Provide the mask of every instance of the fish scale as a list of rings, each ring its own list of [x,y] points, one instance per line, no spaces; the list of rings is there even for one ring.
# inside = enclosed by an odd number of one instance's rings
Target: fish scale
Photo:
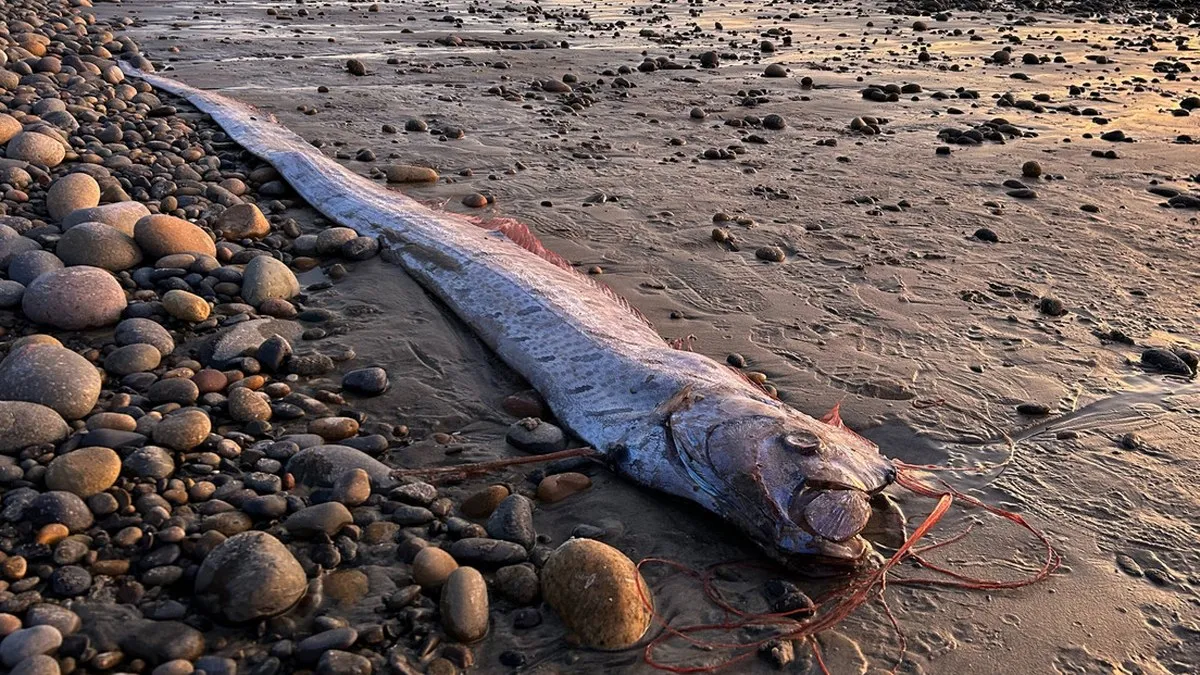
[[[719,424],[730,401],[760,417],[775,415],[813,434],[836,439],[844,431],[787,408],[729,367],[702,355],[673,348],[639,315],[604,286],[518,245],[498,230],[484,229],[464,216],[434,210],[347,169],[265,114],[245,104],[122,64],[126,73],[185,99],[210,116],[241,146],[272,165],[298,194],[329,219],[360,233],[380,237],[391,259],[441,300],[511,367],[540,392],[559,421],[581,439],[608,455],[612,466],[634,481],[690,500],[736,524],[774,555],[784,539],[806,542],[813,537],[787,521],[787,503],[806,477],[801,471],[777,471],[775,451],[737,447],[717,448],[724,471],[714,470],[706,434]],[[852,472],[880,471],[872,458],[853,457],[856,467],[834,471],[831,463],[822,459],[826,484],[865,486]],[[781,474],[780,485],[766,485],[761,476]],[[763,494],[747,494],[746,484],[760,483]],[[675,440],[681,434],[700,442],[681,446]],[[738,473],[743,480],[731,483],[729,473]]]

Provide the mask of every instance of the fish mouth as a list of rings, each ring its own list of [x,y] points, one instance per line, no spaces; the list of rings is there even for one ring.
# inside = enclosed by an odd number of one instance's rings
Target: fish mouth
[[[859,562],[873,549],[860,535],[867,525],[872,513],[869,493],[853,487],[832,483],[808,482],[793,495],[787,514],[794,525],[811,537],[810,547],[820,557],[849,564]]]

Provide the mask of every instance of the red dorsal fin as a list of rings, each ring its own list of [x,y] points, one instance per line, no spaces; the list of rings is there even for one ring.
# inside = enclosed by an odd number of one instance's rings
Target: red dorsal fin
[[[840,416],[840,406],[841,402],[839,400],[828,413],[821,418],[821,421],[838,428],[844,428],[845,426]]]
[[[579,274],[577,270],[563,257],[546,248],[526,224],[510,218],[492,218],[487,220],[471,216],[466,216],[470,222],[482,228],[503,233],[507,239],[558,267]],[[603,292],[646,325],[653,327],[650,321],[624,298],[618,295],[606,285],[590,277],[580,274],[580,276]]]

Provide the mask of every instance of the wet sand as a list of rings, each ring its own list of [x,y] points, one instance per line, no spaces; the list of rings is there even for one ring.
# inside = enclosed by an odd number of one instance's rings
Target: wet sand
[[[547,3],[540,6],[391,3],[251,4],[151,3],[98,6],[102,17],[125,13],[139,20],[127,30],[170,76],[256,104],[331,153],[371,149],[377,162],[346,162],[365,173],[390,161],[433,165],[447,179],[404,191],[452,210],[518,218],[581,270],[601,266],[604,280],[649,317],[667,339],[694,335],[693,349],[720,359],[738,352],[798,409],[817,416],[841,400],[844,419],[898,460],[966,466],[1005,458],[1005,434],[1018,439],[1013,464],[1001,474],[953,478],[970,495],[1018,512],[1051,534],[1065,566],[1046,583],[1007,593],[892,587],[887,594],[910,647],[900,672],[1181,673],[1200,669],[1200,570],[1196,388],[1183,380],[1143,371],[1136,363],[1144,346],[1196,346],[1193,254],[1198,210],[1163,207],[1155,186],[1196,194],[1197,149],[1177,137],[1200,138],[1199,119],[1170,113],[1198,90],[1195,27],[1074,18],[953,12],[945,22],[891,15],[877,5],[710,6]],[[409,425],[417,442],[389,458],[395,467],[506,456],[502,399],[525,385],[398,269],[372,259],[326,292],[329,306],[352,316],[346,338],[365,364],[386,364],[394,387],[362,407],[380,421]],[[606,540],[633,558],[666,557],[696,566],[756,556],[736,534],[696,511],[597,471],[593,490],[536,512],[538,530],[562,542],[579,523],[603,527]],[[540,672],[648,671],[638,650],[611,654],[568,649],[553,615],[539,628],[515,631],[501,604],[493,614],[493,633],[475,653],[480,672],[503,671],[498,654],[517,649]],[[1038,548],[1016,527],[959,510],[934,533],[944,538],[979,519],[975,533],[941,555],[943,561],[977,574],[1019,576],[1037,568]],[[823,639],[832,672],[885,672],[893,665],[900,643],[878,606],[872,604]],[[647,571],[665,616],[683,624],[719,619],[692,582]],[[1027,134],[935,155],[943,127],[966,129],[999,116]],[[536,82],[566,74],[593,85],[576,112]],[[920,84],[922,91],[891,102],[868,102],[859,92],[872,83]],[[402,130],[410,117],[466,131],[458,141]],[[715,213],[749,217],[753,224],[725,223],[738,249],[712,241]],[[743,602],[762,609],[757,583],[777,574],[744,572]],[[728,126],[725,120],[782,115],[783,130]],[[932,503],[892,489],[914,525]],[[887,117],[878,136],[850,131],[852,118]],[[639,73],[643,52],[687,66]],[[997,104],[1006,92],[1020,102],[1046,93],[1041,112]],[[475,190],[493,195],[495,206],[468,210],[459,200]],[[495,49],[484,45],[540,41],[568,49]],[[719,69],[699,69],[695,56],[711,49],[722,54]],[[705,149],[743,147],[733,160],[702,160]],[[771,264],[755,257],[764,245],[783,248],[787,260]],[[1024,181],[1037,199],[1011,198],[1007,180]],[[1060,300],[1068,313],[1053,317],[1038,309],[1047,296]],[[1020,415],[1021,403],[1048,405],[1050,417]],[[356,78],[344,68],[348,57],[363,60],[369,74]],[[761,77],[768,62],[787,66],[788,78]],[[1171,82],[1158,62],[1191,64]],[[1115,144],[1098,136],[1116,128],[1137,142]],[[1054,178],[1022,178],[1029,159]],[[1011,44],[1013,65],[984,61]],[[768,30],[776,51],[764,54],[755,42]],[[1021,64],[1024,52],[1066,63]],[[455,434],[451,447],[431,440],[436,430]],[[993,244],[972,236],[982,226],[998,234]],[[1136,344],[1099,339],[1115,328]],[[436,44],[450,35],[466,40],[464,47]],[[789,672],[816,668],[803,658]],[[525,471],[499,477],[520,484]],[[464,495],[488,481],[460,485]]]

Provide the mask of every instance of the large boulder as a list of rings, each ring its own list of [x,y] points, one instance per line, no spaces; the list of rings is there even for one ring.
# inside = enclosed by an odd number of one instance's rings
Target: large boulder
[[[99,399],[102,381],[97,368],[86,359],[69,349],[49,344],[27,344],[13,350],[0,364],[0,400],[29,402],[47,406],[69,420],[81,418],[91,411]]]
[[[35,322],[69,330],[80,330],[110,325],[116,323],[127,306],[127,299],[121,286],[108,271],[92,266],[76,266],[44,273],[34,280],[26,289],[22,302],[22,308],[27,318]]]

